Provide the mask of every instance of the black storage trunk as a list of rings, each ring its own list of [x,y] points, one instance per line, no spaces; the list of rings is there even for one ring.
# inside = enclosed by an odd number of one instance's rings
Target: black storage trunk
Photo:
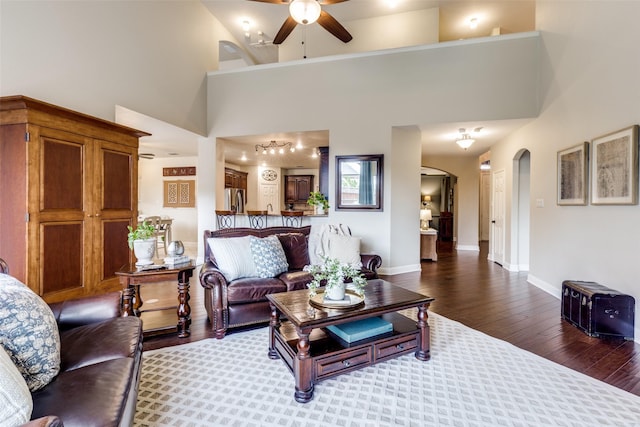
[[[594,282],[564,280],[562,287],[562,317],[589,335],[595,337],[617,337],[632,341],[634,337],[635,302],[634,298]]]

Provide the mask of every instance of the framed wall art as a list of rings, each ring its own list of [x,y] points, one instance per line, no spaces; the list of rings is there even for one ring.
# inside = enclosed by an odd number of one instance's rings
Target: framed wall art
[[[165,180],[164,183],[163,199],[164,199],[163,207],[186,208],[191,208],[195,207],[195,180]]]
[[[558,186],[557,205],[587,205],[588,173],[588,141],[584,143],[559,151],[557,156]]]
[[[591,203],[595,205],[634,205],[638,203],[638,124],[594,139],[591,143]]]

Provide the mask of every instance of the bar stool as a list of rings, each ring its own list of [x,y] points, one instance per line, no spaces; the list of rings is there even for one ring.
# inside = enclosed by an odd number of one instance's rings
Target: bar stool
[[[217,225],[218,229],[224,229],[235,228],[235,224],[236,212],[229,210],[216,210],[215,213],[216,213]]]
[[[283,226],[288,227],[302,227],[303,211],[294,211],[292,210],[288,211],[284,210],[281,211]]]
[[[262,210],[256,211],[248,210],[247,212],[249,224],[250,228],[257,229],[262,229],[267,227],[267,210]]]

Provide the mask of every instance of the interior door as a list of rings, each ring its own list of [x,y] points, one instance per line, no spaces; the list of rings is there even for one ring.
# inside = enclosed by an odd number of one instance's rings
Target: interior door
[[[505,228],[505,170],[493,172],[492,179],[492,189],[493,187],[491,210],[491,225],[489,259],[501,265],[504,264]]]
[[[279,185],[273,182],[260,182],[259,186],[258,203],[258,209],[260,210],[265,209],[269,210],[269,214],[280,214],[280,208]],[[272,209],[268,209],[269,207]]]

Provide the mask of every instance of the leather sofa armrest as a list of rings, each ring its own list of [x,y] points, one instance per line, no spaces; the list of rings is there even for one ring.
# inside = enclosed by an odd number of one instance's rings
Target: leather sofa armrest
[[[220,270],[211,262],[207,260],[202,266],[200,270],[199,277],[200,282],[203,287],[211,289],[217,287],[224,287],[228,286],[228,282]]]
[[[63,422],[56,416],[47,416],[39,418],[30,421],[22,425],[21,427],[64,427]]]
[[[58,324],[59,330],[67,330],[79,326],[99,322],[121,316],[122,315],[121,304],[121,292],[112,292],[103,294],[68,300],[56,303],[51,303],[50,306]]]
[[[375,254],[361,254],[361,260],[363,267],[372,271],[377,274],[377,269],[382,265],[382,260],[380,256]]]

